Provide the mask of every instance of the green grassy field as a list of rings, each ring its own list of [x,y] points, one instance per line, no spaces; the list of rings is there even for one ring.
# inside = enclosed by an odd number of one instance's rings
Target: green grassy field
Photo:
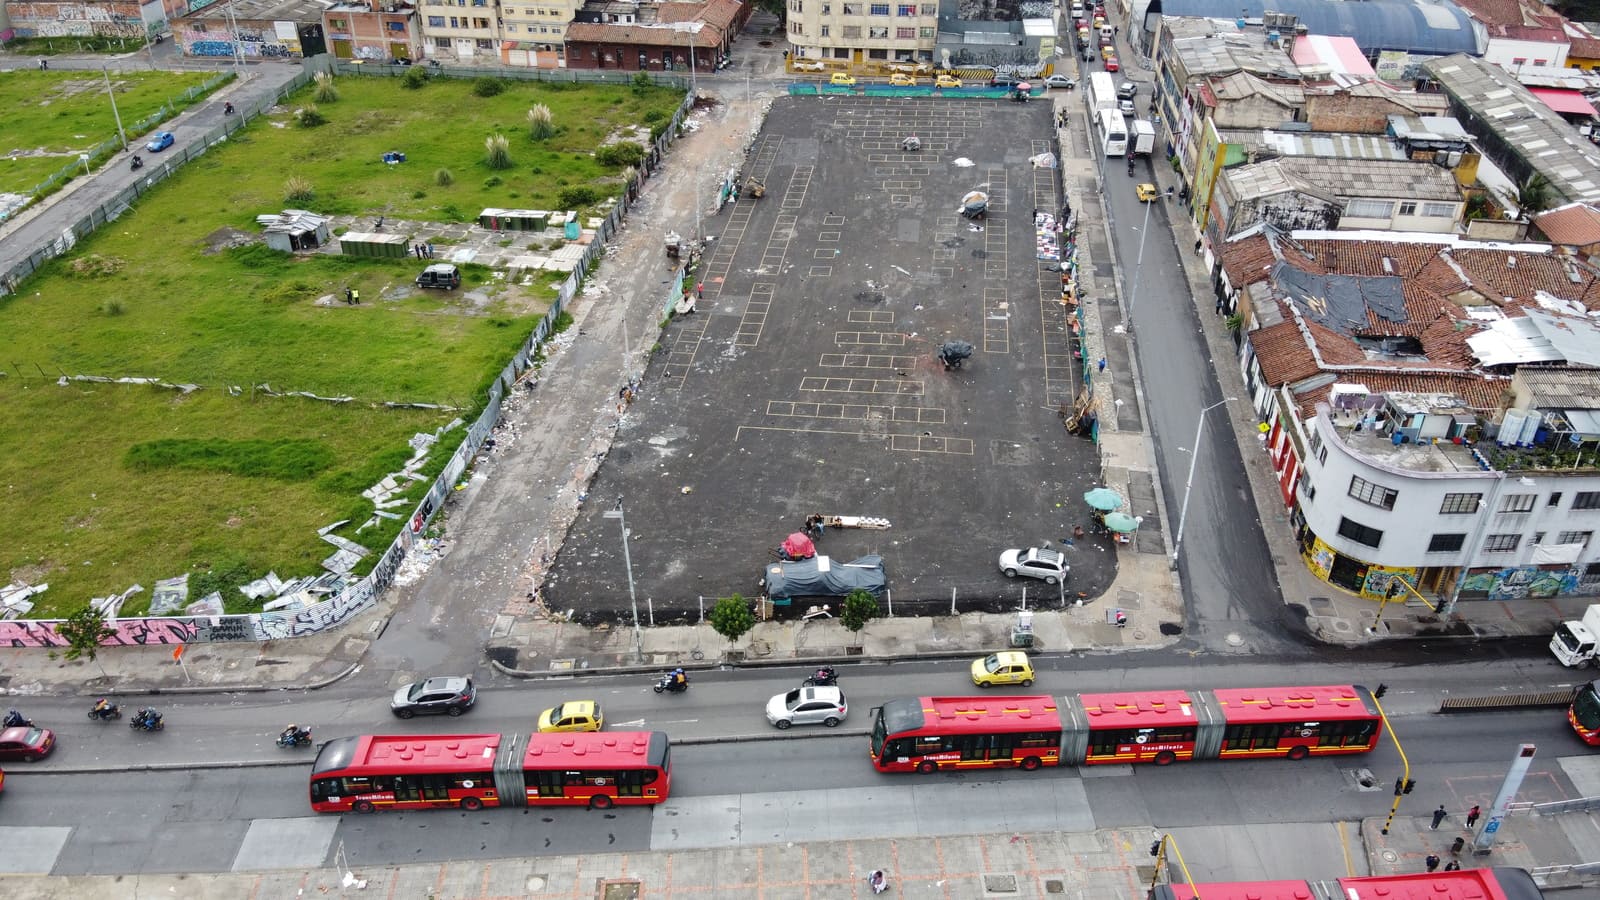
[[[0,514],[14,525],[1,576],[51,583],[35,615],[68,612],[85,600],[186,572],[224,587],[274,571],[285,577],[312,573],[331,550],[314,531],[341,518],[356,520],[338,533],[377,550],[392,540],[399,523],[355,533],[372,508],[359,494],[409,457],[409,435],[476,412],[486,387],[548,307],[548,285],[529,291],[504,285],[469,266],[467,291],[417,293],[408,289],[417,261],[287,256],[258,245],[225,248],[227,235],[259,233],[253,216],[294,206],[324,213],[376,214],[440,222],[470,220],[486,206],[552,208],[561,189],[584,184],[614,194],[621,178],[589,154],[617,129],[671,114],[681,96],[667,90],[515,84],[496,97],[476,97],[471,84],[440,79],[415,92],[381,79],[340,79],[341,99],[318,106],[329,123],[309,130],[291,124],[295,101],[190,165],[121,218],[0,302],[0,441]],[[59,373],[152,377],[202,386],[195,394],[104,384],[55,384]],[[533,102],[550,106],[559,133],[538,145],[528,139],[522,117]],[[259,397],[247,388],[260,385],[356,398],[348,405]],[[484,164],[484,137],[498,131],[509,136],[514,167],[494,173]],[[390,400],[444,403],[464,408],[456,413],[388,410],[373,403]],[[311,181],[315,199],[288,204],[282,182],[292,175]],[[408,153],[407,165],[385,166],[379,155],[390,148]],[[347,285],[361,289],[364,303],[349,307],[340,298]],[[448,187],[434,183],[439,167],[456,176]],[[147,605],[148,590],[126,608],[134,613]],[[457,438],[434,452],[439,467]]]
[[[0,74],[0,156],[11,157],[0,166],[0,192],[25,192],[93,146],[117,136],[117,125],[106,90],[106,77],[99,72],[38,71],[20,70]],[[125,128],[153,114],[167,102],[180,102],[185,91],[203,84],[213,73],[177,73],[157,71],[118,72],[109,76]]]

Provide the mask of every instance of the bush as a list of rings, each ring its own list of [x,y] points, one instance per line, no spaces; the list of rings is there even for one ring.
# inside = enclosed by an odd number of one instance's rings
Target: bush
[[[313,96],[317,103],[331,103],[338,100],[339,94],[331,74],[326,72],[320,72],[315,75],[315,85]]]
[[[314,105],[296,109],[295,114],[295,120],[300,127],[311,128],[326,124],[327,120]]]
[[[595,157],[598,162],[607,167],[616,168],[639,165],[645,157],[645,149],[642,145],[632,142],[620,142],[600,147],[595,153]]]
[[[412,90],[416,90],[425,86],[428,81],[428,75],[423,67],[412,66],[408,68],[401,80],[402,87]]]
[[[585,185],[581,185],[562,189],[557,196],[558,206],[562,209],[576,209],[592,205],[601,199],[601,195],[595,188]]]
[[[434,180],[437,186],[448,186],[453,184],[454,178],[453,174],[449,168],[438,168],[434,174]]]
[[[286,202],[297,203],[307,203],[313,199],[314,193],[313,186],[309,179],[300,175],[292,175],[284,181],[284,194]]]
[[[665,120],[667,117],[665,112],[659,109],[652,109],[645,112],[642,117],[642,121],[647,124],[653,124]]]
[[[649,92],[653,85],[652,79],[646,72],[640,71],[631,80],[632,91],[637,95],[641,96]]]
[[[707,617],[714,630],[731,642],[737,640],[754,627],[756,621],[748,601],[738,594],[719,599]]]
[[[485,142],[486,152],[486,163],[490,169],[501,170],[508,169],[513,165],[509,152],[509,143],[504,135],[496,134],[488,137]]]
[[[541,104],[537,104],[528,111],[526,117],[529,125],[530,139],[540,141],[548,138],[554,135],[555,131],[552,114],[548,106]]]
[[[505,90],[505,85],[502,80],[490,77],[482,77],[474,80],[473,87],[473,92],[477,97],[487,98],[499,95]]]

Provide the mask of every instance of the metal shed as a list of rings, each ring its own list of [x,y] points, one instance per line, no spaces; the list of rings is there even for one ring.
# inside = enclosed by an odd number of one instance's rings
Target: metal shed
[[[338,238],[342,255],[366,257],[391,258],[404,258],[410,255],[410,239],[405,235],[386,233],[347,232]]]
[[[268,214],[257,216],[258,223],[264,227],[264,241],[270,248],[290,253],[313,250],[328,243],[332,237],[327,217],[301,210],[288,209],[279,214]]]

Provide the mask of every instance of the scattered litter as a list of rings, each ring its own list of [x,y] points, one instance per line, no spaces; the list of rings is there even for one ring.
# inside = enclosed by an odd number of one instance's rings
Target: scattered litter
[[[959,167],[971,167],[975,165],[973,161],[965,157],[961,157],[954,160],[952,164]]]

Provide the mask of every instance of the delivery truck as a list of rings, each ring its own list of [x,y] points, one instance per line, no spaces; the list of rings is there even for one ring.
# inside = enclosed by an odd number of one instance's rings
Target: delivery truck
[[[1597,645],[1600,641],[1600,604],[1588,606],[1581,620],[1560,622],[1557,626],[1550,643],[1550,650],[1562,664],[1569,667],[1591,667],[1596,665]]]
[[[1135,119],[1131,122],[1130,137],[1130,153],[1135,156],[1148,156],[1152,154],[1155,146],[1155,134],[1153,124],[1146,120]]]

